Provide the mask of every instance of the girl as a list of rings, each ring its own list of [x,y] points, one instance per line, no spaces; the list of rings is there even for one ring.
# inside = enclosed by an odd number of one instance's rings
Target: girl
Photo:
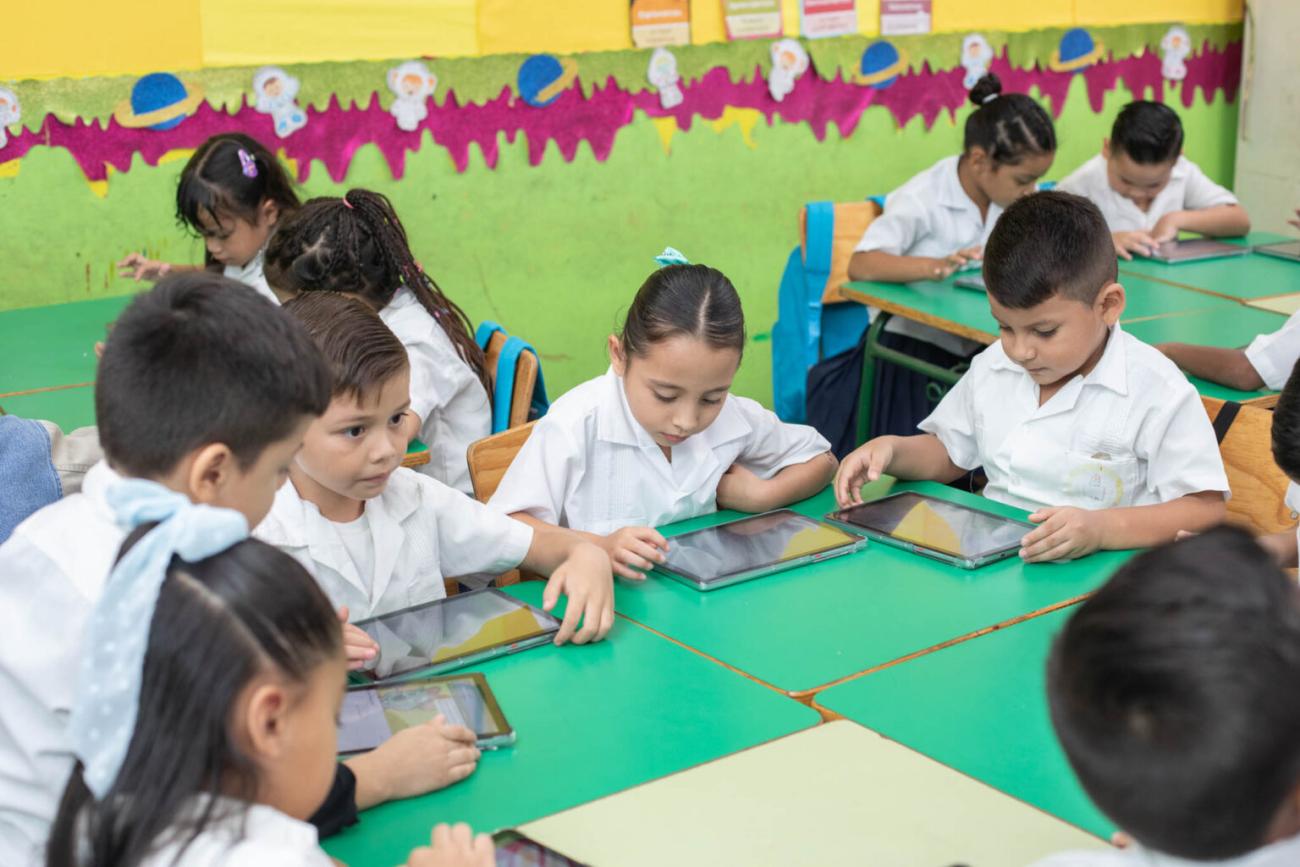
[[[691,264],[670,248],[658,260],[664,266],[645,281],[629,309],[622,334],[607,338],[612,368],[603,376],[576,387],[557,401],[538,423],[502,480],[489,504],[535,527],[554,523],[583,533],[605,549],[617,574],[633,579],[662,558],[666,540],[651,527],[726,508],[759,513],[805,498],[825,487],[837,469],[827,441],[809,426],[784,424],[754,401],[728,394],[746,342],[741,302],[731,282],[716,269]]]
[[[316,830],[305,821],[325,798],[335,774],[336,718],[343,698],[346,666],[339,621],[312,578],[290,557],[247,536],[247,523],[238,512],[195,505],[154,483],[131,480],[116,487],[110,499],[125,522],[162,519],[138,528],[128,539],[90,622],[88,639],[96,650],[84,659],[70,728],[80,761],[69,782],[49,843],[47,864],[157,867],[243,864],[328,865],[333,862],[318,848]],[[433,864],[491,864],[490,843],[440,829],[436,837],[448,847]]]
[[[178,223],[205,239],[205,270],[218,271],[255,289],[270,300],[279,303],[263,275],[263,254],[268,240],[279,221],[300,204],[289,177],[277,159],[261,144],[245,134],[229,133],[211,137],[194,153],[183,170],[177,190],[176,211]],[[119,274],[138,280],[155,280],[172,271],[198,270],[191,266],[154,261],[134,252],[118,263]]]
[[[267,250],[267,274],[273,288],[288,295],[313,289],[352,293],[373,307],[407,350],[411,369],[411,414],[407,440],[417,435],[429,448],[431,461],[418,470],[466,494],[473,495],[466,455],[469,444],[491,434],[490,383],[482,350],[476,344],[466,315],[414,261],[405,230],[387,198],[377,193],[354,188],[342,198],[314,198],[280,228]]]
[[[849,262],[850,279],[900,283],[944,279],[959,269],[978,266],[985,243],[1004,207],[1032,192],[1053,161],[1057,141],[1050,116],[1035,100],[1024,94],[1003,94],[1000,80],[992,73],[983,76],[969,93],[976,107],[965,122],[963,154],[946,158],[911,179],[887,197],[884,214],[871,223]],[[884,361],[878,365],[871,418],[872,437],[887,434],[911,435],[934,407],[927,391],[929,378]],[[897,316],[886,324],[880,344],[949,369],[965,362],[981,345]]]

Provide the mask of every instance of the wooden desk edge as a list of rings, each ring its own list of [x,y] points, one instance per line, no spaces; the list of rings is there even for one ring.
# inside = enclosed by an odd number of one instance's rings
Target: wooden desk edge
[[[969,327],[953,321],[923,313],[907,306],[875,297],[856,289],[843,286],[838,290],[841,297],[851,302],[876,307],[890,314],[931,326],[939,330],[987,345],[991,344],[997,339],[995,335]]]

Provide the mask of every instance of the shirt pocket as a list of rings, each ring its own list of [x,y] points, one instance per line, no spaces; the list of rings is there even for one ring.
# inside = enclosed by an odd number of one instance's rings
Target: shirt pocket
[[[1083,508],[1099,509],[1116,507],[1134,502],[1140,480],[1140,470],[1138,458],[1130,454],[1111,455],[1106,452],[1069,450],[1066,456],[1064,491],[1067,502]]]

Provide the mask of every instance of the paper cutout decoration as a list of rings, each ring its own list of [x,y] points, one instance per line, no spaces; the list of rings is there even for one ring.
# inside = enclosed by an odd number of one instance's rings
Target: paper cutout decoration
[[[578,68],[577,63],[569,58],[561,59],[549,54],[532,55],[521,65],[517,77],[517,86],[520,97],[529,105],[536,107],[543,107],[555,101],[576,79]]]
[[[667,48],[659,47],[652,53],[647,75],[648,80],[658,91],[661,108],[670,109],[682,104],[684,97],[679,84],[680,80],[676,58]]]
[[[880,26],[879,33],[883,36],[928,34],[932,28],[932,0],[880,0]]]
[[[113,116],[119,125],[128,128],[145,128],[162,131],[174,128],[195,111],[203,98],[202,87],[196,84],[187,85],[174,75],[160,72],[148,74],[137,80],[133,86],[130,97],[116,105]]]
[[[17,96],[13,91],[6,88],[0,87],[0,148],[4,148],[8,142],[8,137],[6,127],[19,123],[21,119],[20,103]]]
[[[853,76],[854,83],[871,86],[876,89],[884,89],[894,84],[897,78],[907,67],[907,54],[888,41],[878,41],[869,45],[864,51],[858,72]]]
[[[1049,69],[1058,72],[1074,72],[1090,66],[1102,57],[1104,49],[1100,42],[1095,42],[1091,34],[1084,28],[1073,28],[1063,34],[1058,47],[1049,61]]]
[[[773,43],[771,47],[772,66],[768,78],[769,92],[774,100],[779,102],[794,89],[795,82],[809,67],[809,59],[806,49],[796,40],[786,38]]]
[[[1162,54],[1162,76],[1171,81],[1181,81],[1187,76],[1187,68],[1185,62],[1191,51],[1191,39],[1186,29],[1180,26],[1172,26],[1159,43]]]
[[[408,132],[415,131],[428,115],[427,99],[435,92],[437,85],[437,77],[420,61],[407,61],[389,70],[387,77],[388,88],[397,97],[389,110],[400,129]]]
[[[854,0],[801,0],[801,32],[805,38],[822,38],[856,34],[858,30],[857,13]]]
[[[981,34],[972,33],[966,36],[962,43],[960,63],[965,70],[963,85],[967,90],[973,88],[980,78],[987,74],[994,55],[993,49],[987,39]]]
[[[723,9],[727,38],[731,40],[780,38],[783,34],[781,0],[722,0]]]
[[[277,66],[266,66],[257,70],[253,78],[254,104],[257,111],[272,115],[276,136],[284,138],[306,125],[307,117],[295,100],[300,87],[300,81]]]
[[[690,19],[689,0],[631,0],[631,28],[633,44],[639,48],[650,48],[675,45],[686,45],[690,43]]]

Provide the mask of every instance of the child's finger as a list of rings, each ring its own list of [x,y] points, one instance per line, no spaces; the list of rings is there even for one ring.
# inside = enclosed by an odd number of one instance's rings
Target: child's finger
[[[585,601],[585,594],[570,594],[569,602],[559,630],[554,640],[555,645],[562,645],[569,642],[575,635],[582,617],[582,606]]]
[[[552,578],[546,582],[543,595],[543,609],[548,612],[552,610],[558,602],[560,596],[563,588],[563,580],[562,576],[552,575]]]
[[[471,767],[477,763],[480,754],[477,749],[469,747],[463,747],[448,751],[448,765],[455,766],[467,765]]]
[[[1034,563],[1047,562],[1070,559],[1075,552],[1075,544],[1073,540],[1067,538],[1066,540],[1030,557],[1025,558],[1026,562]]]
[[[631,580],[644,580],[646,576],[645,573],[634,569],[618,561],[611,561],[612,570],[617,576]]]
[[[647,564],[646,568],[655,563],[661,563],[665,561],[666,557],[663,551],[649,542],[637,540],[635,551]]]
[[[668,547],[667,539],[659,532],[653,528],[647,527],[640,529],[644,532],[638,538],[661,550],[666,551]]]
[[[466,726],[460,725],[447,724],[445,721],[439,727],[442,735],[447,739],[468,744],[472,744],[476,742],[476,736],[474,732]]]

